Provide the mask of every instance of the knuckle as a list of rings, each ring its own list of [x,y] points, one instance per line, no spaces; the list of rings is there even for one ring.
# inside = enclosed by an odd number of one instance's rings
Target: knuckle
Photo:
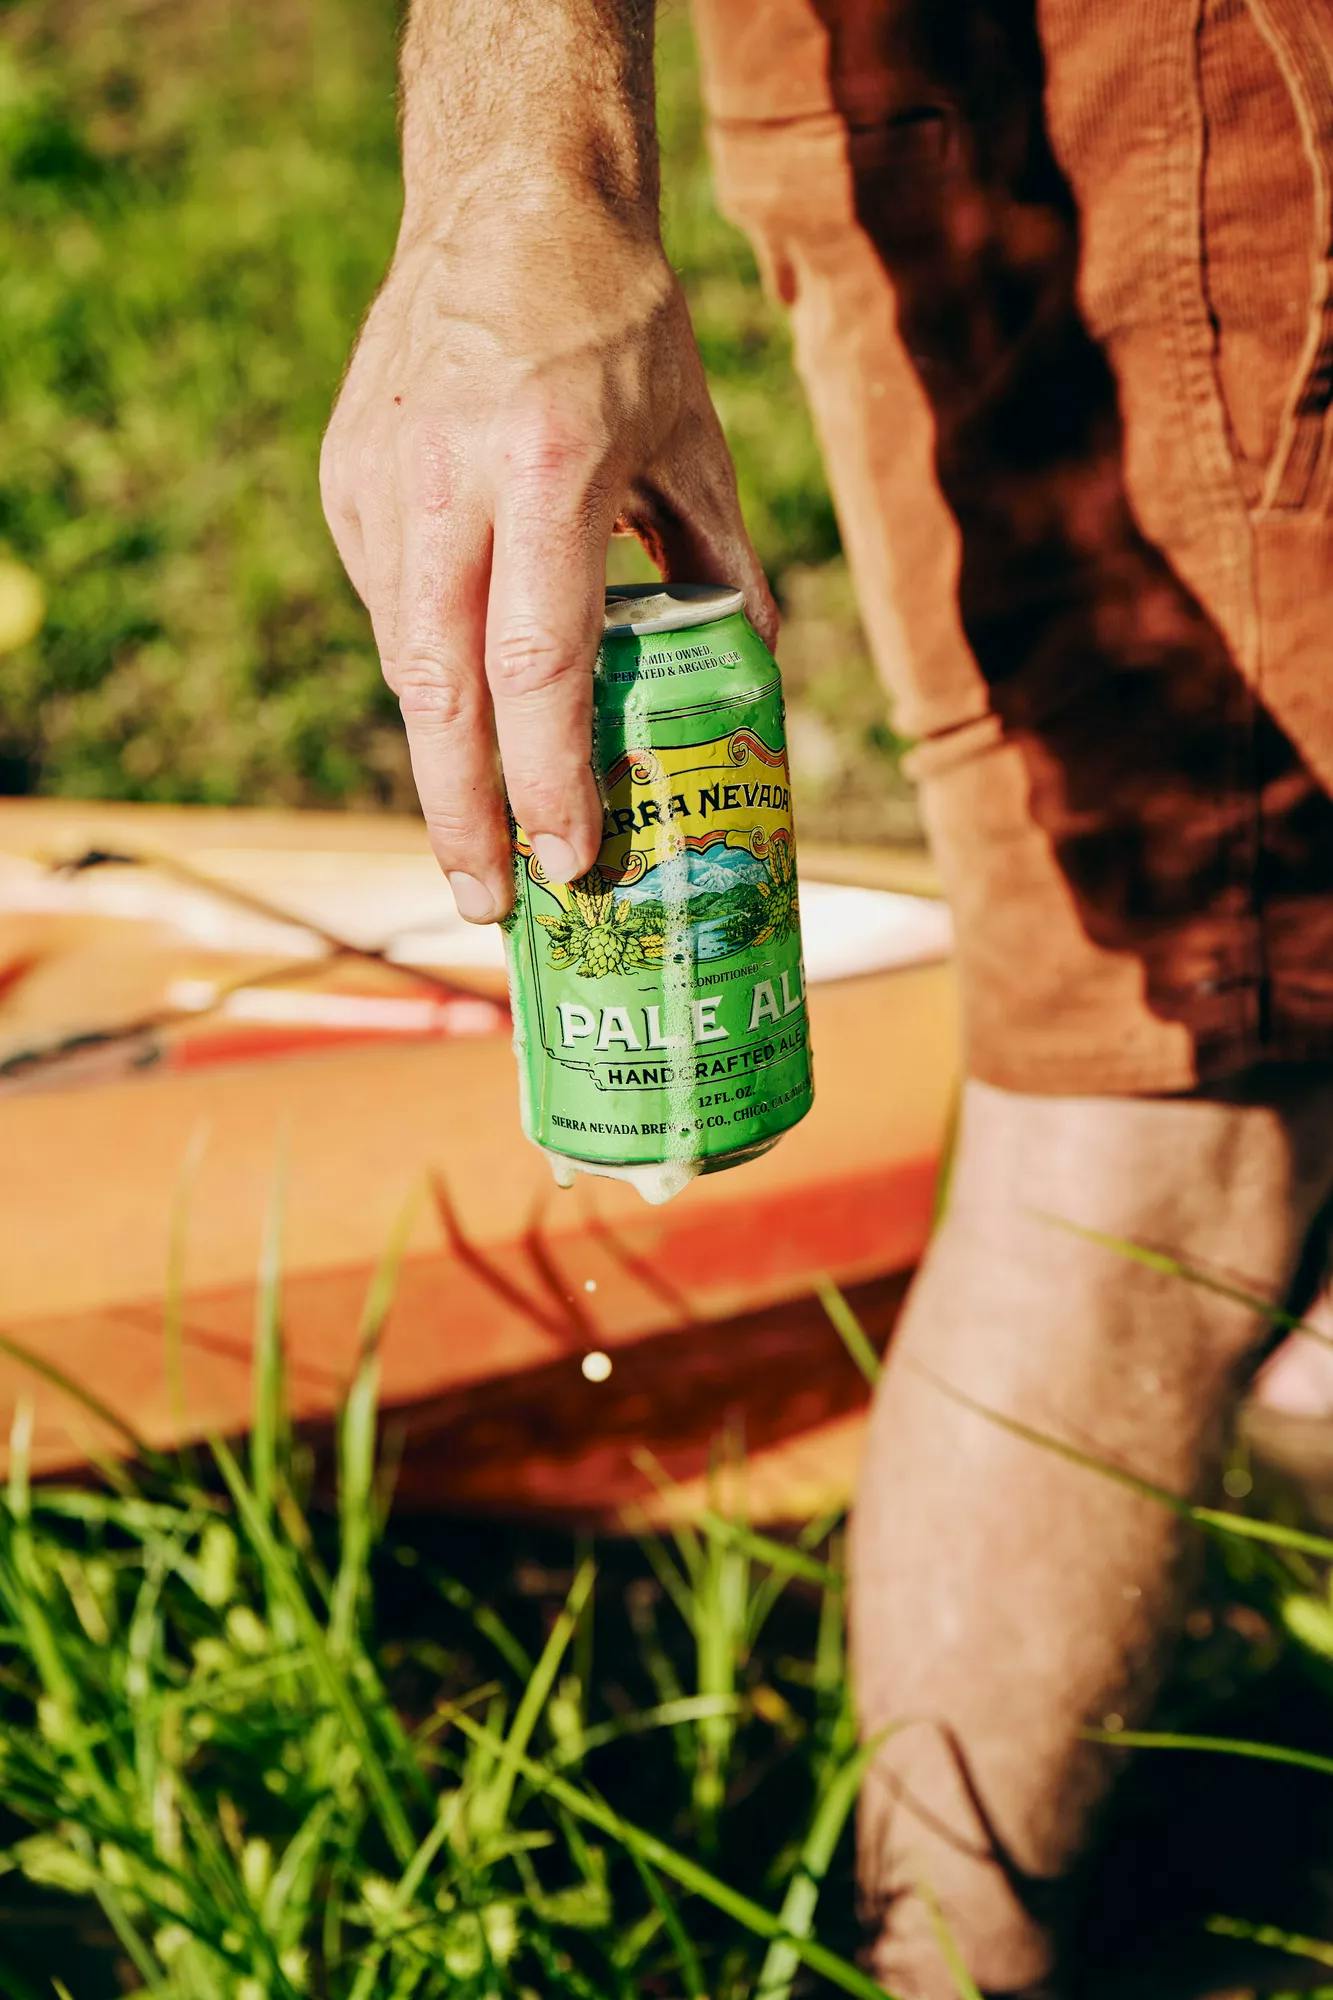
[[[456,445],[434,424],[416,424],[409,429],[404,448],[404,473],[406,485],[415,505],[427,512],[443,511],[453,503],[458,486]]]
[[[356,498],[385,485],[390,468],[390,459],[376,425],[361,423],[345,424],[335,418],[326,432],[321,449],[319,467],[320,488],[327,507],[331,495],[336,503],[353,506]]]
[[[417,645],[404,649],[384,670],[386,680],[396,697],[405,720],[429,724],[442,729],[454,727],[466,719],[472,705],[467,688],[442,649]]]
[[[461,806],[453,807],[436,803],[422,813],[432,848],[437,854],[445,853],[455,860],[461,860],[478,849],[475,818]]]
[[[488,649],[487,664],[488,673],[498,693],[512,699],[539,695],[562,681],[574,668],[568,643],[548,627],[533,620],[509,626],[494,637]]]
[[[526,774],[511,782],[511,799],[516,818],[525,825],[549,831],[563,827],[568,820],[570,808],[570,791],[567,785],[554,781],[548,774]]]
[[[334,419],[324,437],[319,460],[319,485],[324,514],[332,527],[355,523],[367,507],[372,511],[392,485],[392,465],[375,425],[346,425]]]
[[[595,483],[599,470],[610,455],[610,440],[600,424],[571,422],[568,417],[545,408],[526,415],[513,425],[504,443],[503,458],[510,480],[520,488],[544,495],[582,493]]]
[[[373,427],[364,431],[357,440],[352,455],[356,482],[366,490],[383,487],[392,481],[392,459],[379,432]]]

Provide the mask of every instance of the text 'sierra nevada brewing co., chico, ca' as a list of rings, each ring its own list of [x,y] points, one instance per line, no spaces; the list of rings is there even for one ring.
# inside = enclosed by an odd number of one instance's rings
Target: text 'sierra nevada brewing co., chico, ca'
[[[548,882],[521,827],[515,831],[516,909],[506,925],[524,1130],[547,1154],[562,1184],[578,1170],[631,1180],[649,1200],[664,1201],[699,1173],[739,1164],[765,1151],[811,1108],[812,1082],[782,690],[777,665],[744,616],[739,590],[675,585],[609,590],[595,684],[595,747],[605,811],[601,854],[589,873],[570,886]]]

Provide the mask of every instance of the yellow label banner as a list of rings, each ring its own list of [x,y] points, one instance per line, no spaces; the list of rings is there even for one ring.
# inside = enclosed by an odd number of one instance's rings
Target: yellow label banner
[[[743,726],[702,744],[623,752],[605,775],[602,788],[605,804],[603,841],[596,870],[608,888],[644,884],[656,869],[679,872],[682,856],[708,856],[725,868],[727,852],[738,850],[759,862],[769,861],[775,847],[790,850],[793,836],[790,787],[785,752],[770,750],[752,730]],[[569,885],[549,884],[521,829],[516,839],[529,876],[567,909],[570,900]]]

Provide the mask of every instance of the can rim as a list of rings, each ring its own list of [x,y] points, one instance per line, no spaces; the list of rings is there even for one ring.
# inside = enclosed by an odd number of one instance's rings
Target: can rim
[[[740,588],[715,584],[673,583],[609,587],[605,592],[604,631],[607,636],[626,633],[644,635],[684,629],[708,623],[743,610],[744,598]]]

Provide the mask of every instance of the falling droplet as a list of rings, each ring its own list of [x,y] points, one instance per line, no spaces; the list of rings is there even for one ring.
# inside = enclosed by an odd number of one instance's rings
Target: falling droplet
[[[583,1376],[591,1383],[601,1383],[606,1381],[612,1373],[613,1364],[609,1355],[603,1351],[593,1350],[584,1355],[580,1364]]]

